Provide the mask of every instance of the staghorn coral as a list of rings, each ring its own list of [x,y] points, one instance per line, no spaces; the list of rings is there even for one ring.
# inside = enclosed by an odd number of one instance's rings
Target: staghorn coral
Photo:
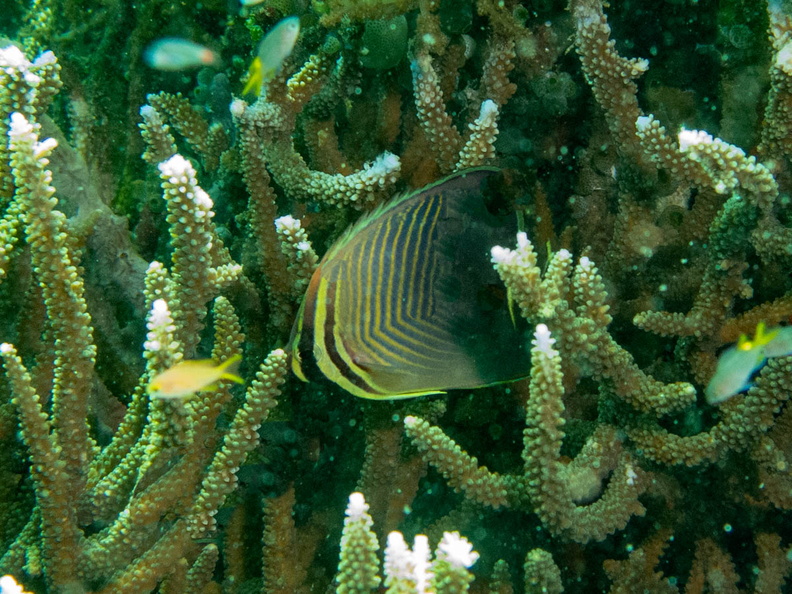
[[[786,2],[667,3],[633,10],[592,0],[524,4],[514,1],[264,2],[239,14],[212,0],[190,11],[163,0],[135,4],[38,0],[15,8],[1,32],[19,44],[0,49],[0,420],[0,570],[35,592],[200,592],[421,591],[688,591],[782,592],[788,585],[792,358],[774,358],[760,371],[751,389],[714,409],[700,397],[722,347],[757,326],[790,323],[792,244],[788,155],[790,7]],[[483,163],[506,168],[502,208],[518,211],[523,231],[512,245],[488,246],[514,312],[531,323],[532,376],[521,383],[405,403],[359,402],[331,387],[289,380],[283,351],[303,290],[320,256],[356,216],[401,191]],[[150,400],[147,379],[185,357],[224,359],[242,353],[246,389],[221,384],[185,402]],[[300,13],[303,33],[293,56],[260,97],[240,97],[241,79],[260,34],[288,11]],[[144,70],[140,57],[145,44],[162,34],[186,36],[211,45],[225,58],[221,71],[168,75]],[[387,22],[398,22],[396,57],[372,64],[373,34]],[[382,578],[374,550],[376,541],[389,543]],[[374,524],[361,495],[350,498],[345,528],[340,511],[354,489],[370,499]],[[415,541],[413,548],[384,534],[397,529]],[[469,535],[481,557],[470,567],[475,554],[455,530]],[[428,542],[440,543],[431,569]]]
[[[384,579],[378,575],[379,564],[376,554],[379,545],[372,529],[373,521],[368,512],[369,507],[361,493],[357,492],[350,495],[341,543],[339,570],[336,580],[338,584],[337,593],[342,594],[362,593],[372,591],[383,581],[389,592],[408,594],[435,593],[439,594],[466,593],[474,576],[468,570],[477,560],[479,556],[472,548],[472,544],[456,532],[444,534],[434,553],[434,560],[430,563],[430,549],[425,535],[416,535],[412,551],[407,545],[402,534],[396,531],[389,533],[384,553]]]

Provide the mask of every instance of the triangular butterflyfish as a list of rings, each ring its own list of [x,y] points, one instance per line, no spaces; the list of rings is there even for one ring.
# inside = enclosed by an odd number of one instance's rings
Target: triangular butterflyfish
[[[494,207],[503,202],[500,190],[503,174],[495,168],[478,168],[456,173],[422,189],[398,196],[358,220],[325,254],[310,281],[294,325],[289,349],[295,374],[305,381],[323,376],[357,396],[374,399],[398,399],[479,387],[516,380],[530,374],[528,324],[511,316],[506,292],[490,262],[491,246],[513,242],[517,229],[517,216]]]

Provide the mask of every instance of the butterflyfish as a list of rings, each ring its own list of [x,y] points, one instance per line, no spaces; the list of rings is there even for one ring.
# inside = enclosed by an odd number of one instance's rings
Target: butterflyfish
[[[165,399],[183,399],[203,390],[212,389],[218,380],[225,379],[244,384],[244,380],[230,370],[235,367],[241,359],[241,355],[236,355],[219,364],[210,359],[202,360],[187,360],[180,362],[154,377],[149,383],[147,389],[151,397]]]
[[[748,390],[751,386],[751,376],[764,365],[765,361],[769,358],[792,355],[792,326],[786,327],[778,327],[767,331],[764,323],[760,322],[757,326],[754,338],[750,339],[744,334],[740,336],[737,343],[726,350],[719,357],[715,371],[705,390],[705,396],[708,403],[717,404],[724,401],[741,392]]]
[[[144,52],[144,60],[149,67],[164,71],[179,71],[206,66],[215,66],[219,64],[219,57],[213,50],[188,40],[180,38],[161,38],[151,43]]]
[[[299,17],[293,16],[282,19],[268,32],[259,44],[257,55],[250,66],[248,80],[243,90],[243,95],[253,92],[257,95],[261,94],[262,87],[276,75],[286,59],[291,53],[296,43],[300,30]]]
[[[289,348],[293,372],[304,381],[325,377],[356,396],[373,399],[399,399],[491,385],[526,377],[530,368],[528,323],[510,317],[507,293],[490,263],[490,248],[513,240],[518,228],[515,214],[502,212],[503,193],[499,191],[504,177],[496,168],[478,168],[457,173],[419,190],[399,196],[358,220],[326,253],[311,278],[292,331]]]

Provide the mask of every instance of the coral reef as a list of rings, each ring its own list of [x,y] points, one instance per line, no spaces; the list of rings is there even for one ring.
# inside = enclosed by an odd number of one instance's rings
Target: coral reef
[[[792,356],[769,358],[743,392],[712,407],[702,396],[722,350],[763,322],[769,327],[792,324],[792,110],[792,6],[787,0],[605,4],[600,0],[321,0],[268,0],[249,7],[211,0],[190,7],[166,0],[139,3],[19,0],[0,24],[0,551],[0,590],[39,592],[492,592],[784,592],[792,569],[792,409]],[[510,384],[397,402],[359,400],[329,383],[303,383],[293,377],[285,350],[301,299],[320,257],[356,218],[397,194],[480,164],[503,169],[502,208],[516,212],[521,230],[510,245],[486,246],[513,314],[529,322],[530,378]],[[238,357],[244,387],[224,380],[183,401],[151,398],[149,379],[183,360]],[[259,96],[242,95],[246,73],[261,36],[284,16],[299,15],[302,33],[292,54]],[[179,72],[152,72],[143,63],[144,48],[163,35],[183,37],[210,47],[223,59],[213,68]]]

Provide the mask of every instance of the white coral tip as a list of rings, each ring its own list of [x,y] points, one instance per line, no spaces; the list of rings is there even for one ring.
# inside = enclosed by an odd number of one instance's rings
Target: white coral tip
[[[428,539],[426,535],[419,534],[415,536],[413,543],[413,558],[416,583],[416,591],[419,593],[427,592],[427,588],[431,579],[432,574],[429,568],[430,550]]]
[[[53,138],[49,138],[37,143],[34,148],[33,154],[34,158],[39,159],[48,156],[51,151],[55,149],[58,145],[57,140]]]
[[[652,120],[651,116],[639,116],[636,121],[636,129],[641,132],[647,130],[651,125]]]
[[[639,477],[630,464],[626,466],[626,472],[627,484],[631,486],[635,485],[635,484]]]
[[[152,307],[149,316],[149,321],[148,326],[150,330],[153,330],[170,324],[172,321],[169,309],[167,303],[164,299],[157,299],[152,303]]]
[[[385,570],[387,575],[391,578],[399,580],[408,580],[412,578],[412,555],[407,545],[401,532],[394,531],[388,534],[385,552]]]
[[[398,156],[388,151],[385,151],[375,159],[370,168],[370,174],[375,176],[382,177],[399,170],[401,166],[400,160]]]
[[[683,128],[678,134],[678,138],[680,150],[685,151],[689,150],[693,146],[701,144],[711,144],[713,141],[713,137],[703,131],[693,130],[688,130]]]
[[[47,50],[41,54],[34,60],[33,64],[40,67],[41,66],[57,63],[57,59],[53,51]]]
[[[156,117],[159,121],[158,114],[155,108],[150,105],[144,105],[140,107],[139,113],[145,120],[150,120]]]
[[[15,112],[10,115],[10,123],[9,136],[15,137],[31,134],[33,130],[33,126],[22,113]]]
[[[493,246],[491,249],[491,261],[495,264],[504,264],[508,262],[513,259],[513,253],[510,249],[499,246]]]
[[[29,65],[29,63],[20,49],[14,45],[10,45],[0,49],[0,66],[16,68],[20,69]]]
[[[488,99],[483,101],[480,108],[479,120],[489,120],[497,117],[498,113],[498,105],[492,100]]]
[[[444,559],[454,566],[469,568],[478,560],[479,554],[473,550],[473,545],[467,539],[463,537],[457,532],[445,532],[442,539],[437,548],[438,554],[438,558]]]
[[[179,154],[175,154],[167,160],[159,164],[158,167],[164,176],[175,177],[189,176],[193,174],[192,166],[189,161]]]
[[[350,495],[348,504],[346,514],[350,519],[357,519],[363,516],[368,511],[369,507],[364,498],[363,494],[359,492],[355,492]]]
[[[553,346],[556,341],[552,336],[546,324],[537,324],[535,332],[535,337],[532,343],[539,351],[549,356],[553,356],[554,354]]]
[[[239,99],[235,99],[230,103],[229,110],[233,117],[241,117],[244,113],[248,105],[245,101]]]
[[[285,215],[278,218],[275,221],[276,230],[280,232],[286,230],[290,230],[299,229],[301,226],[300,220],[295,218],[290,215]]]
[[[23,588],[17,583],[13,577],[9,575],[4,575],[6,576],[0,577],[0,594],[23,594],[24,592]]]

